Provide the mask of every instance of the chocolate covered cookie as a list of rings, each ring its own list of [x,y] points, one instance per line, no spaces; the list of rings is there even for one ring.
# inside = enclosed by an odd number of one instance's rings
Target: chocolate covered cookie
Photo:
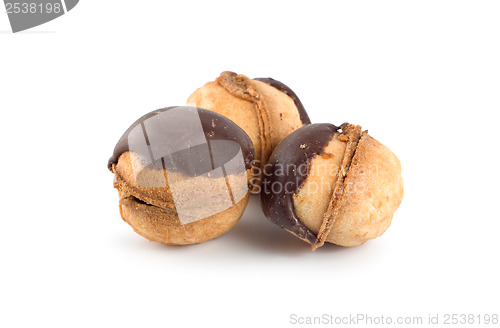
[[[328,242],[344,246],[357,246],[384,233],[390,224],[394,213],[399,206],[403,195],[403,183],[400,163],[398,159],[389,149],[373,138],[359,126],[345,123],[340,128],[331,124],[312,124],[301,128],[287,136],[274,150],[264,171],[261,195],[263,209],[269,220],[303,240],[312,245],[313,250]]]
[[[249,181],[255,153],[252,142],[247,134],[231,120],[214,112],[194,107],[170,107],[151,112],[137,120],[120,138],[108,163],[108,167],[115,175],[114,187],[118,189],[120,213],[123,219],[139,234],[153,241],[178,245],[200,243],[222,235],[230,229],[241,217],[249,198]]]
[[[207,83],[202,87],[193,92],[187,101],[188,105],[200,107],[214,111],[227,117],[240,126],[250,137],[255,147],[257,168],[263,167],[267,161],[272,151],[284,137],[302,126],[310,123],[309,118],[301,102],[295,93],[283,83],[270,78],[263,78],[251,79],[243,75],[239,75],[233,72],[223,72],[215,81]],[[260,182],[261,175],[256,176],[256,185]]]

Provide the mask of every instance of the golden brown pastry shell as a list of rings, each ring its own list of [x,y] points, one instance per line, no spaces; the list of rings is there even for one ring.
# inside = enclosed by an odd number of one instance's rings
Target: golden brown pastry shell
[[[120,157],[117,164],[113,164],[112,170],[115,175],[114,186],[118,189],[120,202],[120,212],[122,219],[126,222],[139,234],[149,240],[171,245],[183,245],[199,243],[218,237],[230,230],[241,218],[249,198],[248,189],[241,191],[239,200],[230,207],[200,220],[183,224],[179,219],[172,194],[168,183],[164,183],[164,187],[156,187],[146,186],[138,180],[137,167],[140,167],[140,172],[145,172],[141,178],[154,185],[156,180],[165,182],[164,171],[144,168],[135,154],[131,152],[125,152]],[[204,206],[217,205],[220,194],[227,187],[225,178],[215,178],[211,179],[199,179],[194,182],[189,181],[182,186],[186,201],[194,193],[205,195]],[[244,174],[245,184],[251,174],[249,169]],[[242,177],[229,176],[228,179],[234,179]]]

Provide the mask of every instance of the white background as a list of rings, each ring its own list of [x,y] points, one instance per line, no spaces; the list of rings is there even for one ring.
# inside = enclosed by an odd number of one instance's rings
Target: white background
[[[358,314],[396,316],[456,313],[499,313],[499,274],[500,195],[498,115],[500,108],[500,3],[496,1],[242,1],[82,1],[65,16],[23,33],[11,34],[6,13],[0,12],[0,143],[1,147],[0,280],[0,327],[137,327],[230,326],[273,327],[290,326],[290,315],[309,316]],[[203,244],[184,247],[170,247],[152,243],[134,233],[119,217],[117,193],[106,165],[118,138],[135,119],[156,108],[184,104],[190,93],[226,69],[254,77],[272,77],[288,84],[300,96],[313,122],[358,123],[394,151],[402,163],[406,194],[389,230],[381,237],[355,249],[328,245],[314,252],[304,243],[265,220],[254,197],[241,221],[227,235]]]

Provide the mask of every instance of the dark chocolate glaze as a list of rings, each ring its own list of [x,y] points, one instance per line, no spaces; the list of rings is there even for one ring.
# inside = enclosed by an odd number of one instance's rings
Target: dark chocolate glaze
[[[193,176],[205,173],[223,165],[236,156],[241,149],[244,161],[244,167],[233,167],[228,170],[251,169],[255,154],[252,141],[246,133],[237,125],[227,118],[217,113],[199,108],[182,106],[180,107],[170,107],[157,110],[144,115],[129,127],[119,140],[108,163],[108,169],[112,170],[112,165],[117,163],[120,155],[130,150],[137,152],[129,147],[129,135],[139,125],[146,129],[144,123],[149,120],[153,120],[145,136],[148,149],[160,154],[165,153],[169,155],[157,159],[154,163],[145,163],[150,167],[158,169],[164,167],[169,170],[181,172]],[[207,143],[199,143],[200,130],[195,145],[169,154],[166,150],[181,144],[189,144],[195,139],[190,137],[196,134],[194,127],[199,127],[200,122]],[[154,122],[155,117],[174,108],[180,109],[176,116],[175,131],[166,126],[167,117]],[[193,110],[197,110],[199,121],[193,114]],[[139,158],[151,155],[138,153]],[[150,145],[150,140],[155,140],[155,145]],[[171,127],[173,122],[167,122]],[[186,116],[182,111],[186,110]]]
[[[269,85],[283,92],[287,95],[293,100],[300,115],[300,119],[304,125],[311,124],[311,122],[305,109],[303,105],[298,97],[288,86],[281,82],[270,78],[255,78],[254,80],[260,81]]]
[[[306,125],[295,131],[282,140],[272,153],[264,172],[261,194],[261,201],[264,213],[270,221],[295,234],[302,239],[309,241],[312,245],[316,243],[317,236],[302,223],[296,214],[293,202],[293,195],[297,193],[303,184],[308,175],[310,162],[313,157],[318,154],[322,154],[334,134],[339,128],[332,124],[314,124]]]

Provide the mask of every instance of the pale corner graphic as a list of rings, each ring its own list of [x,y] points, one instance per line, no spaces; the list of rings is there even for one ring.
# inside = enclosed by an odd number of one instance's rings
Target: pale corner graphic
[[[43,24],[61,16],[68,12],[76,6],[79,0],[3,0],[13,33],[29,29]]]

